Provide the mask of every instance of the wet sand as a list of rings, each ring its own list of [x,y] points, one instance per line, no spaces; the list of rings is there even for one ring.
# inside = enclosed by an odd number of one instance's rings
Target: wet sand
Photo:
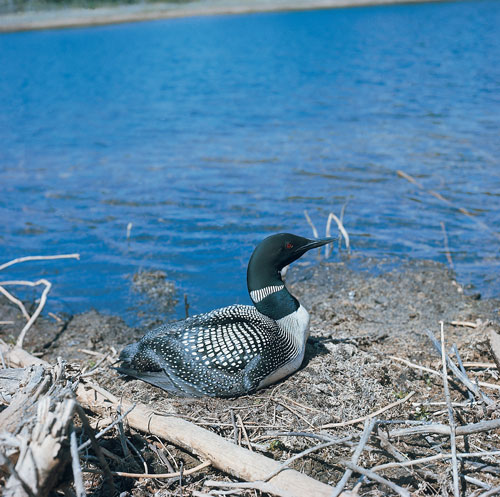
[[[17,31],[92,26],[173,18],[216,15],[230,15],[263,12],[292,11],[373,5],[419,3],[423,0],[201,0],[185,3],[171,3],[126,5],[114,7],[102,7],[94,9],[78,8],[66,8],[10,14],[0,16],[0,32],[13,32]],[[444,1],[442,0],[426,0],[430,1]]]

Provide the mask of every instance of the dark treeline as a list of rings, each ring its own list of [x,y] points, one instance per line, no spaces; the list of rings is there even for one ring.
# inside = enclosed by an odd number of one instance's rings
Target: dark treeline
[[[41,10],[48,10],[67,7],[72,8],[78,7],[83,8],[95,8],[103,6],[113,6],[133,4],[162,3],[185,3],[190,0],[0,0],[0,15],[3,14]]]

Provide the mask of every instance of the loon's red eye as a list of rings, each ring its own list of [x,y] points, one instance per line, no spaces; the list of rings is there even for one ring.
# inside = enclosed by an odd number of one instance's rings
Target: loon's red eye
[[[289,249],[293,248],[293,244],[291,242],[287,242],[286,244],[286,248]]]

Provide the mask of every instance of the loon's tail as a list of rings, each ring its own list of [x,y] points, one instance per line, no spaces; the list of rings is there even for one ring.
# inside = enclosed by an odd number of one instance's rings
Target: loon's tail
[[[201,395],[199,391],[189,385],[170,373],[167,369],[163,368],[157,371],[140,371],[134,363],[134,359],[139,347],[139,343],[134,343],[125,347],[120,354],[118,361],[121,362],[121,365],[113,368],[120,373],[149,383],[177,396],[184,397],[198,397]]]

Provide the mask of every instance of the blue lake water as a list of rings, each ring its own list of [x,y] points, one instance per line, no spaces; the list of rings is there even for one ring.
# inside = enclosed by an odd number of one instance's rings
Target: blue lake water
[[[189,299],[193,313],[236,302],[246,303],[246,264],[254,245],[266,235],[283,230],[311,236],[302,211],[306,209],[322,233],[330,210],[338,214],[347,201],[344,220],[355,253],[375,257],[430,258],[446,263],[441,222],[445,223],[451,253],[460,283],[471,283],[485,296],[500,296],[500,239],[493,233],[500,230],[500,2],[486,1],[193,18],[91,28],[0,34],[0,262],[24,255],[80,252],[82,261],[38,262],[5,270],[0,278],[45,276],[53,282],[50,308],[76,312],[94,308],[134,320],[129,275],[140,269],[163,269]],[[473,219],[396,175],[398,169],[414,176],[423,185],[473,213]],[[126,238],[127,223],[133,223],[129,242]]]

